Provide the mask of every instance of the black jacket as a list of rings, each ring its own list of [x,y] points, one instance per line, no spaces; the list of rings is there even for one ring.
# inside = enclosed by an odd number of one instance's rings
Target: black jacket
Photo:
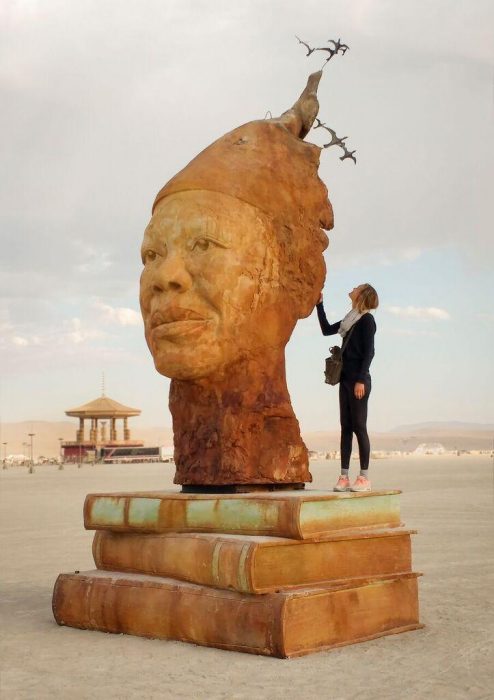
[[[364,383],[369,376],[369,368],[375,353],[374,346],[374,337],[376,330],[376,324],[373,315],[369,313],[365,313],[356,323],[343,353],[343,358],[342,377],[357,382]],[[332,335],[338,333],[340,326],[341,320],[331,325],[327,320],[322,302],[316,306],[318,318],[323,335]]]

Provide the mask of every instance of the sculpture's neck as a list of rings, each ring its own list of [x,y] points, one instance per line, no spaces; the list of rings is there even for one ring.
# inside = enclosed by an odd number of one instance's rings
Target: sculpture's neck
[[[276,350],[262,356],[242,361],[233,366],[220,378],[207,378],[197,382],[171,380],[170,405],[174,430],[176,474],[175,483],[194,485],[213,485],[261,483],[299,483],[311,480],[308,468],[307,450],[300,436],[299,425],[292,408],[286,382],[284,356],[283,350]]]
[[[211,401],[220,408],[250,411],[264,411],[268,408],[273,408],[282,411],[288,415],[294,415],[286,382],[284,351],[272,351],[268,355],[264,354],[261,358],[252,358],[238,362],[226,369],[221,377],[206,378],[195,384],[190,385],[191,390],[199,397],[203,397],[207,399],[209,406]]]

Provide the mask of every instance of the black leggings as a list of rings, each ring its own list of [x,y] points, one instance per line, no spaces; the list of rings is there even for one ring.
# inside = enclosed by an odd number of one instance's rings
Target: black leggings
[[[367,431],[367,408],[371,387],[370,375],[365,382],[365,396],[361,399],[357,399],[354,394],[355,381],[347,378],[342,378],[339,387],[340,420],[341,426],[341,440],[340,444],[341,460],[341,468],[349,469],[352,449],[353,432],[356,436],[359,448],[360,468],[364,470],[368,469],[370,454],[370,443]]]

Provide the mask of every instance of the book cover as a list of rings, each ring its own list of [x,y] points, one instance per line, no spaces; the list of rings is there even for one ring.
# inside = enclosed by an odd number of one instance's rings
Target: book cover
[[[174,491],[106,494],[89,494],[86,498],[84,508],[84,522],[86,529],[100,529],[129,532],[216,532],[236,534],[266,535],[302,539],[323,535],[339,530],[374,527],[395,527],[400,525],[399,491],[379,491],[359,493],[339,493],[310,490],[239,494],[186,494]]]
[[[91,571],[80,573],[58,575],[53,594],[53,613],[58,624],[84,629],[182,641],[219,648],[280,657],[290,657],[418,628],[419,620],[417,585],[417,574],[406,574],[354,584],[310,588],[259,595],[251,595],[211,588],[165,578],[115,572]]]
[[[199,584],[257,594],[271,592],[283,588],[312,585],[332,581],[364,578],[407,572],[411,571],[411,535],[414,531],[398,529],[359,531],[345,534],[337,533],[322,539],[300,540],[261,536],[184,533],[151,534],[123,533],[102,530],[96,532],[93,541],[93,558],[98,569],[141,573],[173,578]]]

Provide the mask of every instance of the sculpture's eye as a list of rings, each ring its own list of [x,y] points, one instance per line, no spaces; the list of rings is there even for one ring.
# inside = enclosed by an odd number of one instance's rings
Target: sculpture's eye
[[[202,252],[219,248],[228,248],[229,246],[222,238],[218,238],[208,235],[207,237],[203,236],[194,239],[191,246],[191,250],[197,250]]]
[[[147,263],[152,262],[156,259],[157,255],[157,254],[154,250],[148,249],[143,252],[142,261],[143,259],[143,264]]]
[[[211,247],[212,243],[213,242],[206,238],[199,238],[195,240],[193,245],[193,249],[197,249],[201,251],[206,251]]]

